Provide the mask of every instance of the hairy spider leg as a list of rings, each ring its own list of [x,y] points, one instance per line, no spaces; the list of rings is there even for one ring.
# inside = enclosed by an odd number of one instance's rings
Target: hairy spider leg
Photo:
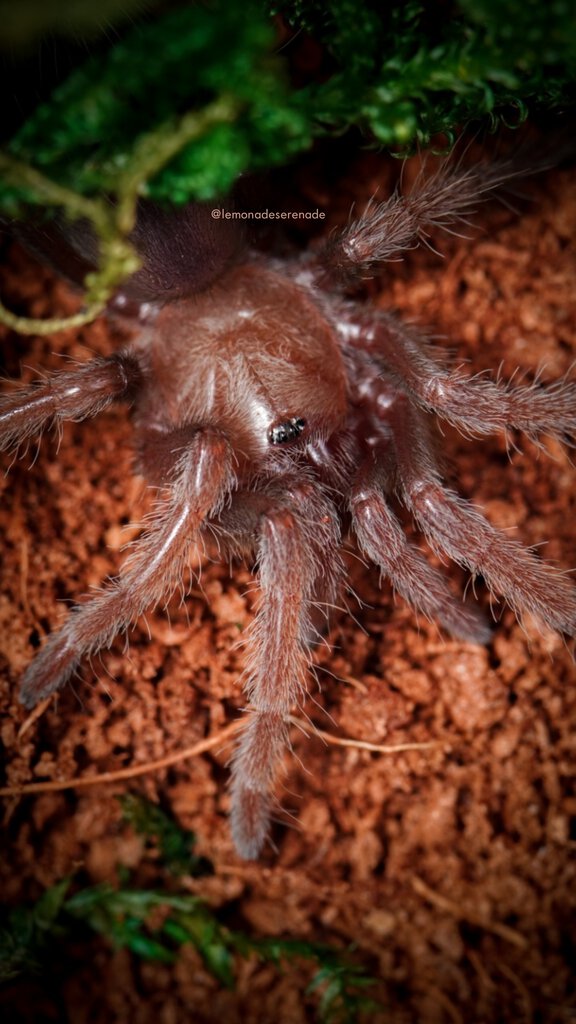
[[[167,597],[180,582],[200,527],[206,516],[217,511],[233,482],[231,449],[223,436],[209,429],[200,429],[192,433],[188,446],[183,452],[177,447],[174,455],[175,470],[168,496],[157,503],[144,533],[137,541],[118,578],[111,580],[103,590],[85,604],[76,606],[59,632],[52,635],[25,673],[20,692],[21,702],[29,708],[61,687],[77,669],[82,658],[110,645],[118,632],[126,628],[147,609]]]
[[[429,356],[425,339],[401,325],[393,316],[383,313],[375,317],[368,317],[359,322],[340,322],[339,329],[345,345],[368,352],[386,371],[418,404],[471,435],[484,435],[512,428],[518,429],[534,439],[540,434],[547,434],[565,441],[576,434],[576,383],[564,380],[546,386],[534,385],[514,387],[482,377],[470,377],[459,371],[450,371]]]
[[[392,490],[393,483],[384,469],[390,462],[389,446],[384,443],[375,448],[358,473],[351,487],[350,506],[353,528],[362,551],[389,579],[395,589],[408,604],[431,620],[438,622],[457,638],[476,643],[486,643],[490,639],[491,631],[480,612],[465,605],[452,594],[444,577],[429,564],[417,548],[409,544],[400,523],[385,500],[382,490]]]
[[[339,553],[338,511],[321,486],[310,480],[305,482],[284,473],[277,484],[268,482],[258,491],[239,488],[234,492],[232,501],[215,520],[207,524],[216,536],[218,544],[233,557],[256,559],[259,540],[261,518],[273,507],[285,506],[287,498],[290,504],[296,504],[300,520],[309,531],[311,542],[319,533],[320,545],[317,555],[317,574],[308,598],[306,646],[313,647],[321,641],[328,628],[330,610],[339,598],[346,569]],[[331,538],[326,538],[326,530],[334,531]]]
[[[128,353],[119,353],[107,358],[97,358],[74,370],[55,372],[45,379],[0,398],[0,450],[10,449],[42,431],[48,425],[66,420],[78,421],[97,415],[113,402],[130,398],[138,389],[142,380],[142,371],[136,358]]]
[[[397,191],[385,201],[378,203],[372,200],[361,217],[352,221],[341,231],[333,235],[318,252],[315,261],[340,283],[351,285],[360,281],[379,263],[400,258],[403,253],[427,240],[429,229],[438,227],[449,231],[451,225],[468,222],[467,218],[474,213],[479,202],[487,198],[494,190],[508,181],[533,171],[522,170],[510,160],[465,169],[442,166],[435,175],[425,177],[422,172],[412,190],[406,196]]]
[[[273,799],[273,787],[282,754],[288,743],[288,717],[292,709],[304,697],[310,657],[307,648],[311,630],[310,620],[319,578],[325,581],[329,566],[340,566],[338,553],[339,531],[336,511],[321,495],[312,483],[286,489],[283,498],[269,496],[264,503],[259,493],[251,503],[243,493],[234,496],[232,515],[235,536],[255,537],[261,595],[259,607],[248,641],[249,657],[246,675],[246,687],[250,702],[247,712],[248,719],[232,763],[231,799],[231,828],[236,847],[242,857],[250,860],[258,855],[267,836]],[[225,512],[221,522],[227,525]]]
[[[386,419],[392,433],[397,470],[396,485],[404,502],[436,552],[447,554],[458,563],[483,576],[490,589],[502,594],[518,616],[527,611],[535,614],[551,628],[570,634],[576,633],[576,590],[569,581],[566,574],[542,562],[533,552],[491,525],[478,510],[465,499],[446,488],[436,463],[425,416],[401,395],[388,411]]]

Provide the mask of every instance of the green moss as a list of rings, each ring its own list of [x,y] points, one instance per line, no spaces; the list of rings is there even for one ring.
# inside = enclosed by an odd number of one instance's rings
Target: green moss
[[[271,5],[250,0],[242,5],[216,0],[208,5],[190,4],[158,15],[132,29],[103,56],[88,61],[59,86],[12,138],[0,163],[0,212],[9,217],[22,216],[30,203],[50,206],[56,188],[98,201],[103,194],[116,201],[95,224],[106,260],[121,250],[123,257],[93,282],[91,303],[98,310],[134,258],[126,247],[139,195],[177,204],[221,197],[240,175],[282,163],[310,146],[314,138],[360,128],[367,144],[388,146],[401,153],[443,138],[449,146],[458,131],[470,121],[482,121],[494,129],[502,122],[517,123],[534,109],[564,107],[576,97],[576,6],[568,0],[452,0],[371,2],[367,0],[289,0]],[[325,59],[320,73],[298,89],[290,86],[284,54],[297,47],[302,31],[317,38]],[[294,30],[294,40],[276,54],[272,13],[282,17]],[[30,174],[14,174],[14,160],[43,175],[44,186],[36,191]],[[60,202],[69,216],[75,216],[74,203]]]
[[[427,142],[439,132],[451,133],[471,119],[509,115],[511,105],[524,111],[526,104],[555,106],[572,95],[576,65],[576,8],[564,0],[545,5],[538,0],[460,0],[452,5],[414,2],[381,4],[345,0],[327,2],[294,0],[273,6],[298,32],[304,29],[318,38],[333,64],[324,79],[296,90],[289,88],[282,56],[273,56],[274,34],[271,19],[261,3],[188,5],[138,26],[112,47],[104,60],[100,55],[72,74],[21,128],[9,145],[10,154],[30,163],[56,181],[85,195],[115,191],[140,139],[173,124],[188,111],[200,111],[225,94],[236,100],[230,123],[213,126],[199,139],[187,143],[141,187],[155,198],[177,202],[222,195],[240,173],[276,164],[309,146],[315,136],[359,126],[371,140],[394,147]],[[14,207],[14,188],[0,193],[3,208]]]
[[[10,142],[9,152],[19,159],[33,162],[36,167],[62,184],[88,195],[106,190],[114,193],[140,139],[172,126],[189,111],[200,111],[222,96],[234,96],[235,108],[229,125],[215,125],[192,143],[183,140],[182,150],[168,168],[160,168],[146,189],[150,195],[177,201],[214,196],[227,190],[237,175],[248,168],[278,162],[310,142],[310,129],[305,116],[292,108],[289,92],[278,62],[270,61],[274,33],[268,20],[257,6],[212,5],[207,9],[199,5],[186,6],[134,30],[111,50],[106,60],[92,59],[67,79],[35,113]]]

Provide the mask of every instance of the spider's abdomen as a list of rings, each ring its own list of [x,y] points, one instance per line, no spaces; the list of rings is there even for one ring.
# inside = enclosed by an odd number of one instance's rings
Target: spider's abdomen
[[[265,457],[272,445],[293,443],[303,436],[329,436],[343,423],[346,413],[346,388],[344,367],[334,331],[306,291],[280,274],[253,264],[236,268],[209,290],[161,309],[147,345],[151,386],[143,393],[138,412],[145,423],[168,429],[186,424],[210,425],[226,432],[237,451],[251,459]]]

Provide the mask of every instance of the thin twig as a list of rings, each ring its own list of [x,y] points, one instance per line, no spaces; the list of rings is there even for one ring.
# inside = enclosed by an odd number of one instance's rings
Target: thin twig
[[[0,797],[9,797],[77,788],[82,788],[129,779],[160,770],[180,762],[200,755],[226,742],[243,725],[242,721],[238,719],[212,736],[205,739],[192,746],[173,753],[157,760],[114,771],[105,772],[101,774],[64,780],[59,780],[26,784],[0,788]]]
[[[241,728],[243,722],[240,718],[212,736],[194,745],[175,752],[157,760],[135,765],[124,769],[65,780],[57,780],[9,786],[0,788],[0,797],[13,797],[45,792],[51,792],[117,782],[155,772],[200,755],[227,741]],[[337,737],[315,728],[313,733],[330,745],[359,748],[385,754],[391,754],[416,749],[427,749],[438,745],[439,741],[428,743],[407,743],[395,745],[379,745],[353,739]],[[36,717],[44,711],[51,698],[47,698],[28,718],[21,729],[19,735],[25,731]],[[305,731],[310,724],[290,715],[289,722]]]
[[[412,886],[417,893],[439,909],[444,911],[459,919],[497,935],[521,949],[526,949],[528,945],[527,940],[519,933],[513,929],[503,924],[487,920],[482,916],[467,908],[450,900],[432,889],[417,876],[413,876],[411,880]]]
[[[35,722],[41,717],[52,702],[52,694],[42,700],[35,706],[19,728],[17,735],[18,740],[20,741]]]
[[[463,1019],[461,1015],[454,1004],[444,992],[434,985],[426,991],[446,1012],[453,1024],[463,1024]]]
[[[466,953],[467,958],[477,973],[480,980],[481,985],[487,993],[492,994],[496,987],[494,982],[484,966],[480,957],[475,950],[469,949]]]
[[[518,992],[524,1006],[525,1018],[525,1024],[531,1024],[533,1018],[532,1001],[529,991],[517,974],[505,963],[499,962],[496,966],[504,976],[510,980]]]
[[[307,735],[317,736],[330,745],[356,748],[384,754],[392,754],[406,751],[430,749],[441,745],[442,741],[438,740],[426,742],[411,742],[392,745],[381,745],[345,737],[338,737],[314,727],[313,731]],[[294,725],[305,731],[310,724],[290,715],[289,721]]]

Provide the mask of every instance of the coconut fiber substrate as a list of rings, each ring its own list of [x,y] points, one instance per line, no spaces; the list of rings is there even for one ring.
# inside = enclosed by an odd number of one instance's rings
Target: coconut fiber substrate
[[[84,663],[79,677],[31,717],[18,702],[19,679],[44,638],[62,622],[70,605],[117,571],[150,501],[142,480],[134,476],[129,413],[121,405],[93,420],[67,424],[16,460],[7,456],[0,481],[3,564],[0,610],[4,847],[0,870],[2,902],[10,910],[31,908],[54,884],[69,878],[70,896],[101,883],[200,896],[221,926],[251,938],[276,937],[329,946],[373,981],[349,1005],[332,1004],[340,1019],[399,1024],[563,1024],[576,1019],[574,926],[576,815],[574,776],[576,674],[570,642],[528,617],[523,624],[477,580],[476,598],[495,619],[492,641],[485,647],[454,641],[411,611],[351,548],[347,553],[350,610],[334,610],[326,643],[314,650],[309,699],[291,733],[293,752],[277,790],[282,809],[260,861],[242,862],[233,850],[228,821],[227,765],[234,745],[230,725],[241,716],[242,643],[257,599],[250,566],[220,564],[215,553],[202,556],[187,599],[150,612],[108,650]],[[430,332],[458,366],[552,380],[566,375],[576,360],[576,174],[555,168],[527,184],[511,203],[484,202],[465,237],[434,233],[436,252],[421,247],[365,285],[367,300]],[[92,929],[63,927],[51,934],[38,962],[5,981],[0,996],[3,1021],[84,1024],[291,1024],[322,1020],[323,986],[308,988],[323,963],[304,953],[274,963],[253,953],[232,955],[233,988],[218,980],[193,942],[175,947],[173,963],[138,955]],[[489,520],[567,571],[576,566],[576,471],[568,448],[544,438],[540,447],[518,436],[469,440],[445,425],[439,435],[449,484],[484,509]],[[3,375],[25,379],[116,350],[127,334],[103,320],[42,339],[2,331]],[[294,203],[327,210],[322,232],[345,220],[352,203],[364,203],[398,167],[373,154],[359,154],[339,180],[328,180],[321,159],[309,158],[293,176]],[[9,309],[34,317],[66,315],[80,308],[80,296],[15,244],[4,241],[1,295]],[[121,794],[143,797],[196,839],[194,853],[212,864],[209,872],[170,874],[158,843],[127,821]],[[468,578],[457,566],[440,566],[462,591]],[[45,791],[26,793],[26,785],[46,783]],[[124,777],[99,781],[100,776],[121,771]],[[164,912],[147,924],[152,935]]]

